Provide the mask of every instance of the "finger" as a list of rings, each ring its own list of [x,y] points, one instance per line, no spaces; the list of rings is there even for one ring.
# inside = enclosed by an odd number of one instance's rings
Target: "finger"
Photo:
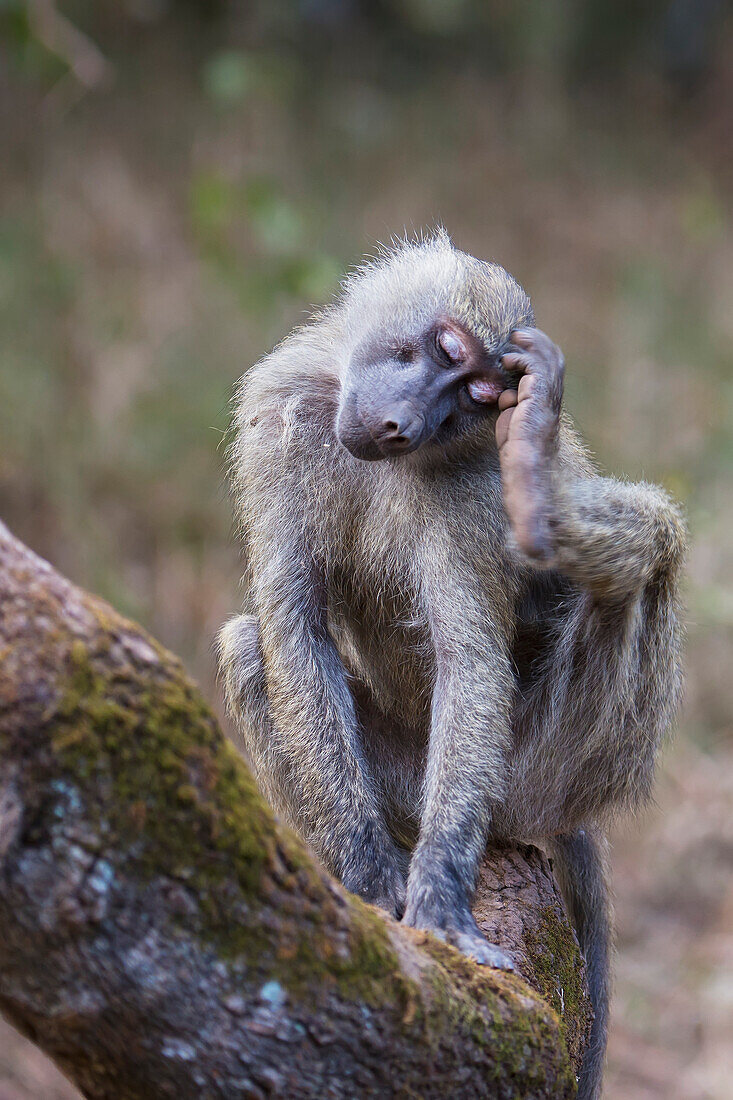
[[[539,388],[541,390],[541,376],[533,374],[526,374],[520,380],[517,393],[518,403],[526,400],[537,394]]]
[[[501,412],[517,405],[518,403],[518,394],[517,390],[511,389],[506,389],[499,395],[498,402],[498,407]]]
[[[515,370],[524,370],[529,369],[531,361],[530,357],[524,352],[518,350],[505,352],[501,360],[503,368],[510,371]]]
[[[535,358],[541,361],[545,361],[556,369],[562,370],[564,366],[564,359],[560,349],[547,334],[536,328],[523,328],[513,331],[510,335],[510,341],[523,351],[532,353]]]
[[[518,401],[520,405],[529,399],[536,399],[536,403],[543,405],[552,416],[557,417],[561,409],[563,390],[563,373],[561,365],[548,371],[540,369],[533,369],[527,372],[521,377],[518,387]]]
[[[495,429],[497,444],[500,451],[507,441],[512,417],[515,411],[513,406],[501,412],[496,422]]]
[[[521,327],[510,332],[510,341],[524,350],[531,350],[540,353],[544,351],[550,351],[556,347],[550,337],[540,329],[533,327]]]
[[[529,349],[533,347],[535,343],[536,336],[539,330],[531,328],[518,328],[510,333],[510,338],[511,342],[524,349]]]

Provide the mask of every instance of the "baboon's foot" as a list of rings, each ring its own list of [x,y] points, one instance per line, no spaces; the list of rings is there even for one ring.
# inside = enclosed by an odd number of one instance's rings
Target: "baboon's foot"
[[[441,900],[439,891],[433,892],[428,886],[418,890],[411,889],[402,923],[414,928],[429,932],[441,940],[450,944],[479,964],[505,970],[513,971],[515,967],[512,958],[498,946],[489,942],[483,935],[468,908],[451,906]]]
[[[405,908],[407,872],[403,862],[398,856],[394,858],[383,857],[379,863],[360,868],[353,868],[342,876],[342,884],[351,892],[357,894],[364,900],[386,911],[389,915],[398,920],[402,917]]]
[[[488,941],[476,925],[476,932],[446,932],[446,940],[464,954],[480,964],[503,970],[514,971],[515,967],[512,957],[498,946]]]
[[[552,484],[557,448],[558,426],[563,393],[564,361],[560,350],[540,329],[516,329],[511,335],[511,346],[501,359],[505,371],[521,374],[518,389],[506,389],[498,399],[500,414],[495,425],[502,472],[504,502],[516,542],[523,553],[539,562],[550,562],[554,553]]]

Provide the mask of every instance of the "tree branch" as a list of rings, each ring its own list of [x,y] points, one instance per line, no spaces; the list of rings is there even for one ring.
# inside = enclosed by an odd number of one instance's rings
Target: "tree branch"
[[[482,969],[431,937],[402,927],[347,893],[320,868],[302,842],[278,824],[177,659],[101,601],[77,589],[0,528],[0,1010],[49,1054],[89,1098],[350,1097],[572,1097],[590,1017],[582,964],[546,858],[533,848],[493,853],[484,866],[475,914],[492,939],[514,952],[523,976]]]

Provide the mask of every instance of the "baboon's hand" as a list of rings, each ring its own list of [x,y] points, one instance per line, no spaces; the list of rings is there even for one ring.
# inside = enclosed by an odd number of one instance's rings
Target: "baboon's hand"
[[[541,562],[551,560],[553,554],[551,485],[553,464],[557,451],[558,423],[563,393],[564,361],[560,350],[540,329],[516,329],[511,335],[512,345],[502,359],[505,370],[523,373],[517,390],[504,390],[498,401],[500,414],[495,425],[501,465],[505,507],[519,548],[527,556]]]
[[[444,893],[436,883],[435,887],[425,884],[416,887],[414,883],[410,887],[403,923],[411,927],[429,932],[444,941],[454,946],[464,954],[480,964],[504,970],[514,970],[515,966],[510,956],[499,947],[485,938],[467,906],[447,902]]]

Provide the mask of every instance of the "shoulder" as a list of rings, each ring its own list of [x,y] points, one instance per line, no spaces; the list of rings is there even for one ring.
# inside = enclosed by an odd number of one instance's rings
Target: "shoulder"
[[[286,462],[290,466],[312,460],[315,452],[326,450],[335,439],[334,427],[340,393],[341,364],[338,358],[338,341],[333,322],[326,317],[291,334],[283,343],[244,374],[237,384],[234,401],[234,439],[230,456],[234,466],[245,467],[249,464],[279,466]]]
[[[237,429],[246,427],[252,417],[273,412],[281,413],[286,406],[293,407],[302,402],[312,405],[337,403],[342,367],[339,357],[336,322],[324,317],[292,333],[275,349],[242,375],[235,390],[235,425]]]

